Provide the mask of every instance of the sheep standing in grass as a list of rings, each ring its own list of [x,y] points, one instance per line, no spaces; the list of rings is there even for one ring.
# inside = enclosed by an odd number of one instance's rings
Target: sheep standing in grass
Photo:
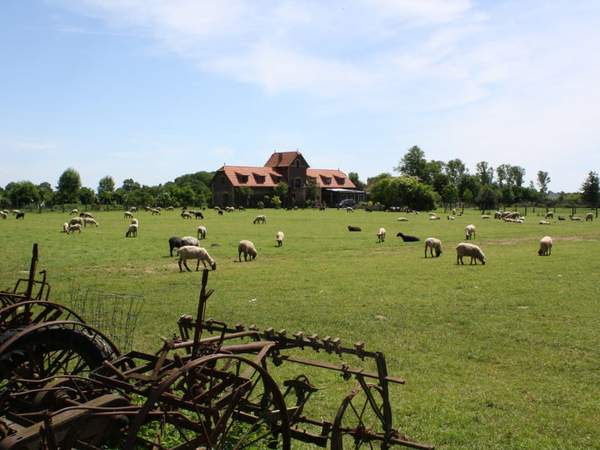
[[[7,219],[8,215],[3,211],[0,211],[0,218],[5,219]]]
[[[240,263],[241,261],[241,255],[244,254],[244,261],[248,261],[249,256],[251,261],[256,258],[257,254],[257,250],[252,242],[248,240],[243,240],[239,242],[238,249],[238,255]]]
[[[548,219],[553,219],[554,217],[554,213],[553,211],[549,211],[545,214],[545,218]]]
[[[75,215],[79,214],[79,212],[77,208],[73,209],[72,209],[70,213],[71,215]]]
[[[378,243],[383,243],[385,240],[386,235],[386,231],[385,228],[381,227],[378,231],[377,233]]]
[[[457,264],[464,264],[463,259],[464,256],[469,256],[471,259],[470,264],[477,264],[478,259],[485,266],[486,259],[484,254],[480,248],[477,245],[469,243],[461,243],[456,247],[457,255]]]
[[[91,213],[87,212],[82,212],[79,216],[82,218],[94,218],[94,217]]]
[[[17,220],[20,219],[24,219],[25,213],[20,211],[16,213],[15,217]]]
[[[427,258],[427,252],[429,249],[431,257],[434,257],[434,250],[435,252],[435,257],[439,257],[441,255],[442,251],[442,241],[436,238],[430,237],[425,240],[425,258]]]
[[[447,220],[451,221],[455,220],[455,216],[453,215],[448,215],[447,218]]]
[[[465,228],[465,239],[467,240],[471,240],[475,239],[476,235],[476,229],[475,225],[471,224]]]
[[[138,226],[135,224],[130,224],[126,233],[125,237],[137,237],[138,231]]]
[[[139,220],[136,218],[132,218],[131,222],[130,223],[135,225],[139,227]]]
[[[216,270],[216,263],[212,257],[208,253],[205,248],[194,246],[183,246],[177,249],[177,251],[179,258],[178,264],[181,272],[183,271],[182,262],[187,271],[191,271],[187,264],[187,260],[197,260],[197,264],[196,271],[198,271],[200,262],[202,262],[204,267],[207,268],[207,262],[213,270]]]
[[[569,216],[572,221],[577,221],[581,222],[583,220],[582,218],[578,216],[571,215]]]
[[[437,214],[433,213],[429,215],[429,220],[440,220],[440,218]]]
[[[204,226],[199,226],[197,230],[198,238],[199,239],[206,239],[207,231],[206,227]]]
[[[278,231],[276,234],[276,242],[278,247],[281,247],[283,244],[284,237],[284,233],[282,231]]]
[[[60,232],[65,233],[69,233],[69,226],[68,222],[65,222],[62,227],[62,231]]]
[[[131,212],[127,211],[124,212],[124,217],[125,219],[129,219],[133,218],[133,214]]]
[[[91,225],[95,225],[97,228],[99,225],[95,219],[86,217],[84,219],[84,226]]]
[[[188,211],[184,211],[181,213],[181,217],[184,219],[190,219],[192,218],[192,214]]]
[[[345,208],[347,213],[355,212],[353,211],[355,210],[351,207],[349,206]]]
[[[76,232],[74,231],[79,231],[77,232],[81,233],[81,225],[78,223],[67,226],[69,227],[67,233],[70,234]]]
[[[177,237],[174,236],[169,239],[170,256],[173,256],[172,252],[174,248],[175,249],[185,246],[199,246],[199,240],[191,236]]]
[[[551,255],[552,251],[553,241],[551,237],[549,236],[544,236],[540,241],[540,247],[538,251],[538,255],[541,256],[547,256]]]
[[[258,224],[263,223],[261,224],[266,224],[266,216],[264,215],[257,215],[253,222],[254,224]]]
[[[591,213],[587,213],[585,217],[585,221],[587,222],[588,221],[593,221],[594,219],[594,214],[590,212]]]
[[[76,218],[71,218],[68,223],[69,223],[69,225],[79,224],[79,225],[83,226],[84,223],[82,218],[80,217],[74,217]]]

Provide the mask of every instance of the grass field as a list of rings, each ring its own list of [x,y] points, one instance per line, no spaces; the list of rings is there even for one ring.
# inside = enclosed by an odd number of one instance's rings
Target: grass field
[[[407,379],[407,385],[393,388],[394,421],[408,436],[441,449],[600,449],[600,223],[556,222],[549,226],[537,225],[539,218],[531,214],[523,225],[481,219],[478,213],[469,212],[455,221],[428,221],[426,214],[410,215],[407,224],[395,221],[400,214],[336,211],[263,211],[269,222],[265,225],[252,225],[256,210],[219,215],[209,210],[204,221],[182,220],[176,210],[156,217],[139,211],[140,229],[138,238],[125,239],[127,221],[117,212],[96,213],[100,228],[86,228],[81,234],[65,235],[59,232],[68,215],[59,213],[27,214],[24,221],[0,220],[0,288],[9,288],[28,266],[33,241],[40,243],[40,268],[47,268],[55,301],[68,302],[70,291],[77,287],[145,295],[135,348],[152,352],[160,346],[160,337],[173,335],[180,314],[195,314],[200,274],[179,272],[175,257],[169,258],[167,239],[173,235],[195,235],[199,223],[209,228],[205,245],[219,266],[208,282],[216,291],[208,307],[209,316],[234,324],[239,322],[341,337],[344,342],[366,341],[367,348],[385,352],[390,373]],[[342,397],[355,385],[330,374],[318,375],[322,389],[317,396],[317,412],[332,419]],[[463,240],[466,224],[474,223],[479,231],[475,242],[487,253],[488,265],[456,266],[455,245]],[[394,236],[399,231],[425,238],[432,235],[443,240],[445,252],[439,259],[424,259],[422,243],[405,244]],[[237,263],[237,242],[248,238],[258,246],[258,259],[248,263]],[[538,240],[547,233],[555,239],[552,257],[537,257]],[[375,234],[380,225],[387,229],[387,242],[377,245]],[[276,248],[274,236],[279,229],[287,234],[283,248]],[[348,224],[362,227],[363,233],[347,233]]]

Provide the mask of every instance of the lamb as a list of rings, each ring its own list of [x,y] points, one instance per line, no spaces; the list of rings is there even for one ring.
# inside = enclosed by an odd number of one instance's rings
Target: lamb
[[[386,235],[386,231],[385,228],[381,227],[378,231],[377,233],[378,243],[383,243],[385,240]]]
[[[197,264],[196,271],[198,271],[200,262],[202,262],[204,267],[207,267],[206,263],[208,262],[212,270],[216,270],[216,263],[212,257],[208,254],[207,250],[201,247],[185,245],[177,249],[177,253],[179,257],[178,264],[181,272],[183,271],[182,262],[187,271],[191,271],[187,264],[187,260],[197,260]]]
[[[477,245],[469,243],[461,243],[456,247],[457,255],[457,265],[460,263],[462,266],[464,264],[463,259],[464,256],[469,256],[471,259],[470,264],[475,264],[476,266],[478,259],[485,266],[486,259],[484,254],[480,248]]]
[[[588,221],[593,221],[594,219],[594,214],[590,212],[586,214],[585,219],[586,223]]]
[[[127,211],[124,212],[124,217],[125,219],[129,219],[133,218],[133,214],[131,212]]]
[[[135,224],[130,224],[126,233],[125,237],[137,237],[138,230],[138,226]]]
[[[8,215],[3,211],[0,211],[0,217],[3,219],[7,219]]]
[[[191,236],[185,236],[183,237],[171,237],[169,240],[170,256],[173,256],[172,252],[174,248],[175,249],[185,246],[199,246],[199,240]]]
[[[278,247],[281,247],[283,244],[284,237],[284,233],[282,231],[278,231],[276,234],[276,242]]]
[[[465,228],[465,239],[467,240],[471,240],[475,239],[476,235],[476,229],[475,225],[471,224]]]
[[[427,253],[428,249],[429,249],[431,257],[435,256],[434,255],[433,254],[435,250],[435,255],[437,257],[441,256],[442,250],[442,241],[436,238],[430,237],[425,240],[425,258],[427,258]]]
[[[348,225],[348,231],[353,232],[360,232],[362,231],[360,227]]]
[[[199,226],[197,231],[198,235],[198,239],[206,239],[207,231],[206,227],[204,226]]]
[[[79,231],[77,232],[81,233],[81,224],[77,223],[75,224],[69,225],[68,228],[67,233],[70,234],[76,232],[74,231]]]
[[[547,256],[551,255],[552,251],[553,241],[551,237],[549,236],[544,236],[540,241],[540,247],[538,251],[538,255],[541,256]]]
[[[540,220],[539,223],[541,225],[550,225],[550,222],[546,220]]]
[[[258,224],[263,223],[261,224],[266,224],[266,216],[264,215],[257,215],[253,222],[254,224]]]
[[[19,219],[24,219],[25,213],[20,211],[16,213],[16,217],[17,221]]]
[[[244,255],[244,260],[247,261],[249,256],[251,261],[256,258],[257,254],[257,250],[252,242],[248,240],[243,240],[239,242],[238,249],[238,255],[240,263],[241,259],[242,252]]]
[[[84,226],[91,225],[95,225],[96,227],[100,226],[94,218],[85,217],[84,220]]]
[[[68,225],[80,224],[82,227],[84,223],[82,218],[80,217],[73,217],[75,218],[71,218],[68,223],[70,224]]]
[[[401,237],[404,242],[416,242],[421,240],[417,237],[408,235],[404,235],[404,234],[400,232],[395,236],[400,237]]]

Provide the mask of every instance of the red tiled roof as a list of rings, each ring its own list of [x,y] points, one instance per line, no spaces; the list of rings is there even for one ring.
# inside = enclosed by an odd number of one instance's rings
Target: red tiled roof
[[[265,164],[265,167],[289,167],[298,156],[302,156],[300,152],[296,151],[292,151],[290,152],[274,152]]]
[[[357,188],[344,172],[338,170],[324,169],[313,169],[309,168],[307,171],[307,177],[314,178],[319,188],[343,188],[353,189]]]
[[[275,187],[283,177],[270,167],[259,167],[237,166],[224,166],[218,170],[223,171],[231,183],[235,187]]]

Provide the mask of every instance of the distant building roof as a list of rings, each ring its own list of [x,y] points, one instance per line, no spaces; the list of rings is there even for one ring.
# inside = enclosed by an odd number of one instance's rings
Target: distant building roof
[[[338,188],[355,189],[356,187],[352,181],[348,177],[345,173],[339,170],[325,169],[309,169],[307,171],[307,176],[314,179],[318,187],[330,189],[333,188]]]
[[[229,166],[224,166],[217,171],[223,171],[231,183],[235,187],[274,187],[281,181],[282,177],[275,170],[270,167]]]
[[[308,164],[300,152],[296,151],[292,151],[288,152],[274,152],[265,164],[265,167],[289,167],[299,155],[308,167]]]

